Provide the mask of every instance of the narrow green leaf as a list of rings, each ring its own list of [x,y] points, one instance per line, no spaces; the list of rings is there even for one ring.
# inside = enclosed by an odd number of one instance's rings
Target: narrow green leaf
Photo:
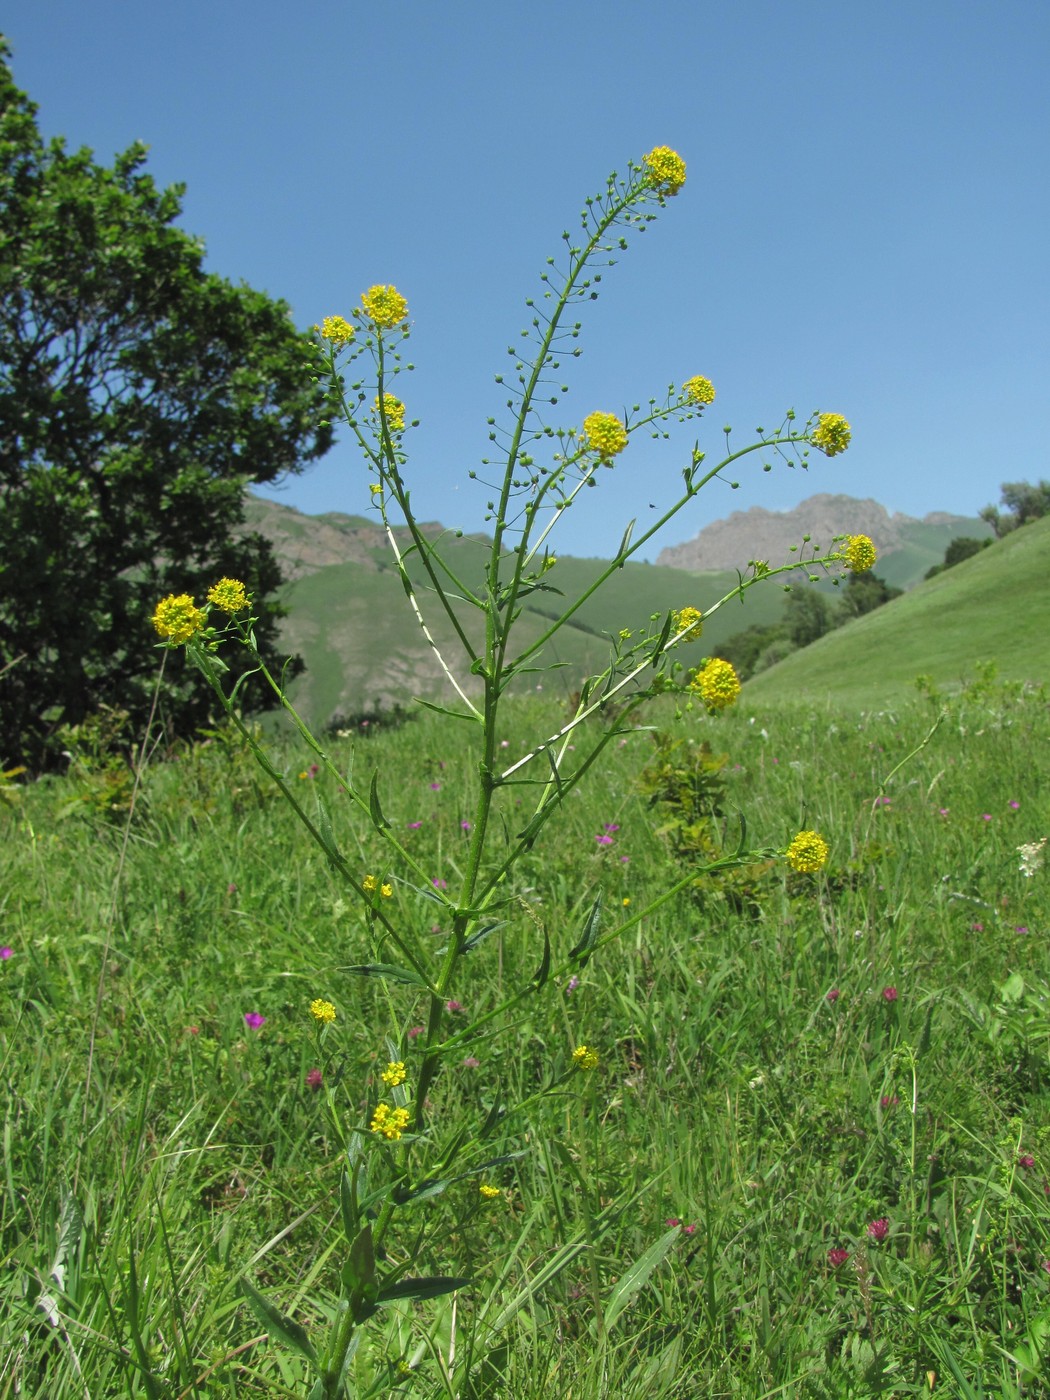
[[[598,938],[602,900],[602,895],[600,891],[588,914],[580,940],[570,952],[568,958],[580,967],[585,965]]]
[[[261,1294],[242,1276],[239,1280],[239,1288],[255,1314],[272,1335],[276,1335],[286,1344],[316,1365],[317,1359],[314,1350],[304,1329],[292,1319],[283,1314]]]
[[[636,522],[633,518],[628,524],[626,528],[620,544],[613,558],[614,562],[618,562],[621,567],[626,557],[627,552]]]
[[[604,1322],[606,1332],[611,1329],[635,1296],[646,1283],[653,1272],[663,1260],[680,1234],[680,1229],[676,1226],[661,1237],[623,1274],[611,1290],[605,1309]]]
[[[551,962],[551,946],[549,936],[545,926],[543,930],[544,938],[544,947],[540,965],[532,980],[532,987],[534,991],[539,991],[546,983],[549,977]]]
[[[383,816],[378,795],[378,770],[373,770],[369,792],[369,806],[371,819],[377,830],[390,829],[390,822]]]
[[[472,951],[483,941],[493,933],[506,926],[506,921],[499,921],[485,926],[465,940],[462,949],[463,953],[468,953]]]
[[[377,964],[355,965],[338,969],[356,975],[381,979],[413,986],[429,990],[426,982],[413,970],[390,964],[381,963]]]
[[[355,1239],[360,1227],[360,1223],[356,1197],[356,1192],[350,1172],[345,1167],[340,1174],[340,1202],[344,1231],[348,1241]]]
[[[380,1290],[377,1302],[383,1304],[401,1300],[417,1300],[434,1298],[464,1288],[472,1286],[473,1280],[467,1277],[445,1276],[435,1276],[424,1278],[405,1278],[394,1284]]]
[[[326,853],[333,863],[339,863],[341,859],[340,853],[336,841],[329,811],[325,802],[318,790],[316,794],[317,812],[317,818],[316,822],[317,830]]]
[[[457,711],[423,699],[415,696],[416,703],[429,710],[457,719],[472,721],[477,721],[481,719],[480,715],[474,713]]]

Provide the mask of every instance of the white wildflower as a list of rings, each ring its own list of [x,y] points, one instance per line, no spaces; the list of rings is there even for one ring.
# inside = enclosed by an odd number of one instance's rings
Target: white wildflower
[[[1044,837],[1039,841],[1019,846],[1016,848],[1021,858],[1019,870],[1026,877],[1031,878],[1042,866],[1044,858],[1044,851],[1048,838]]]

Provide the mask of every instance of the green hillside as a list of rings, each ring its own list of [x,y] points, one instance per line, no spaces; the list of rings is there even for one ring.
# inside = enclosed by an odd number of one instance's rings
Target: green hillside
[[[786,696],[816,702],[827,698],[864,708],[893,701],[913,691],[916,676],[929,674],[940,687],[950,688],[974,674],[976,663],[993,660],[1004,678],[1043,683],[1050,681],[1050,588],[1047,581],[1047,561],[1050,556],[1050,521],[1049,517],[1023,527],[972,558],[922,584],[891,603],[830,634],[747,682],[746,695],[754,701]]]

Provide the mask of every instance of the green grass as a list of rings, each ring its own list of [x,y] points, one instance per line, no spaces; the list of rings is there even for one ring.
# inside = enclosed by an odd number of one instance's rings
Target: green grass
[[[557,1077],[580,1041],[600,1048],[602,1066],[508,1122],[497,1145],[523,1154],[491,1173],[504,1195],[485,1207],[466,1185],[416,1207],[436,1225],[421,1268],[476,1278],[451,1302],[385,1309],[355,1361],[353,1393],[491,1397],[897,1396],[946,1395],[1042,1396],[1050,1311],[1050,981],[1048,872],[1022,876],[1015,847],[1048,834],[1050,717],[1041,701],[987,684],[973,688],[875,804],[883,777],[928,734],[932,710],[918,702],[875,715],[746,699],[718,721],[652,706],[646,721],[692,748],[702,739],[727,756],[724,839],[735,842],[739,809],[755,842],[783,846],[801,826],[820,829],[833,846],[826,877],[761,865],[686,893],[597,955],[572,991],[563,977],[523,1005],[508,1033],[461,1046],[433,1088],[431,1114],[443,1133],[480,1120],[500,1094],[511,1104]],[[302,1364],[262,1329],[237,1290],[242,1274],[314,1334],[331,1311],[339,1262],[338,1149],[323,1108],[329,1092],[349,1122],[362,1114],[384,1038],[418,1022],[411,994],[346,972],[372,954],[367,927],[280,801],[238,746],[210,743],[147,771],[124,859],[120,813],[106,817],[91,775],[38,781],[0,811],[3,845],[0,1053],[7,1090],[0,1176],[0,1398],[304,1396]],[[560,966],[600,888],[609,932],[682,869],[636,780],[655,752],[651,733],[627,734],[515,875],[519,911],[473,955],[461,1000],[484,1009],[536,969],[544,927]],[[435,875],[455,888],[471,789],[473,730],[432,715],[336,752],[359,776],[375,767],[386,814]],[[341,804],[337,783],[307,775],[310,754],[287,740],[282,762],[302,793],[322,785],[341,850],[363,871],[377,858],[371,830]],[[510,758],[560,719],[548,695],[514,705],[504,734]],[[320,1045],[305,1007],[318,994],[337,1004],[339,1021]],[[393,872],[395,908],[408,921],[435,917]],[[453,1346],[459,1368],[472,1356],[474,1380],[441,1381]],[[887,1239],[869,1240],[868,1223],[886,1218]],[[323,1066],[325,1089],[308,1089],[305,1074]],[[1025,556],[1028,530],[1002,547]]]
[[[1050,592],[1046,578],[1046,561],[1050,547],[1050,518],[1023,527],[979,554],[921,584],[910,593],[836,631],[750,680],[746,688],[747,704],[788,696],[817,701],[824,699],[854,707],[897,703],[914,688],[915,677],[928,674],[939,687],[954,688],[974,673],[975,662],[993,661],[1004,678],[1041,684],[1050,681]]]

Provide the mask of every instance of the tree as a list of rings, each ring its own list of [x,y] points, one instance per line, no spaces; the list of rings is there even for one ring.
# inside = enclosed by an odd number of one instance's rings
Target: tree
[[[1007,509],[1005,514],[994,505],[987,505],[978,512],[980,518],[989,525],[997,539],[1001,539],[1012,530],[1050,514],[1050,482],[1041,479],[1036,485],[1026,482],[1003,483],[1000,488],[1002,505]]]
[[[902,590],[889,584],[871,571],[860,573],[850,573],[846,585],[839,599],[837,626],[855,618],[865,615],[902,594]]]
[[[946,570],[981,552],[993,542],[989,539],[979,539],[959,535],[948,543],[942,563],[933,566],[925,573],[924,578],[929,579]]]
[[[147,148],[136,143],[104,169],[86,148],[70,153],[62,140],[42,143],[32,102],[12,82],[7,45],[0,38],[0,760],[44,763],[59,725],[77,723],[105,704],[144,720],[159,662],[149,618],[158,599],[168,593],[201,594],[222,574],[242,578],[256,598],[257,637],[271,660],[279,609],[271,599],[281,577],[270,547],[261,536],[239,533],[246,485],[300,470],[330,447],[321,394],[313,382],[314,344],[292,325],[287,305],[203,270],[203,243],[176,227],[184,186],[159,190],[143,169]],[[204,720],[210,704],[198,681],[180,676],[181,661],[168,659],[162,713],[171,730],[184,733]]]
[[[787,635],[796,648],[805,647],[826,634],[834,626],[827,597],[810,587],[793,588],[788,597],[785,615]]]

